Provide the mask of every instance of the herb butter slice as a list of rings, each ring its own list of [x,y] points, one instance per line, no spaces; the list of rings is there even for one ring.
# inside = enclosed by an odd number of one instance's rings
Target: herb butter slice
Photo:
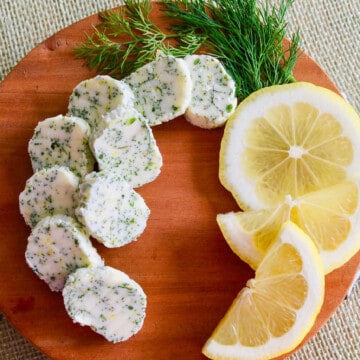
[[[79,224],[73,218],[62,215],[57,215],[43,218],[33,229],[29,237],[25,254],[26,261],[29,266],[40,278],[46,282],[52,291],[61,291],[63,288],[68,276],[78,268],[92,266],[99,266],[103,265],[103,261],[92,244],[88,236]]]
[[[173,56],[167,56],[160,53],[155,60],[143,66],[124,79],[125,82],[129,84],[135,96],[135,107],[149,122],[151,126],[158,125],[164,122],[170,121],[178,116],[183,115],[190,102],[192,84],[189,70],[184,60]]]
[[[87,175],[79,187],[79,201],[78,206],[75,211],[78,219],[95,239],[109,248],[119,247],[127,244],[137,239],[145,229],[150,211],[142,197],[136,192],[132,188],[123,178],[118,172],[110,172],[102,171],[100,172],[93,172]]]
[[[145,118],[134,108],[125,107],[116,109],[107,115],[104,119],[104,128],[101,133],[92,142],[92,148],[100,170],[110,171],[115,170],[121,173],[124,179],[134,188],[141,186],[154,180],[160,173],[162,162],[162,156],[157,145],[151,129]]]
[[[28,150],[34,172],[35,171],[56,165],[61,166],[66,166],[76,174],[81,177],[94,170],[95,160],[89,147],[90,127],[86,121],[77,117],[59,115],[39,122],[36,127],[33,135],[28,145]]]
[[[34,173],[26,182],[24,190],[20,193],[19,198],[20,211],[27,225],[34,227],[43,217],[59,214],[74,216],[77,198],[77,194],[79,182],[79,178],[71,171],[67,167],[59,166],[52,166],[54,167],[42,169]]]
[[[94,132],[97,128],[102,116],[120,106],[131,106],[134,102],[134,95],[130,87],[125,82],[117,80],[107,75],[99,75],[89,79],[85,80],[81,82],[74,88],[69,100],[68,110],[68,114],[85,119],[89,124]]]
[[[236,90],[235,82],[227,72],[219,60],[212,56],[206,55],[187,55],[184,59],[190,71],[191,78],[193,83],[191,101],[185,113],[185,118],[194,125],[206,129],[210,129],[222,126],[234,111],[237,105]]]
[[[74,322],[86,326],[90,326],[92,330],[106,338],[110,342],[115,343],[127,340],[141,329],[143,325],[146,313],[147,298],[143,290],[140,285],[123,272],[109,266],[101,266],[96,268],[82,268],[73,273],[69,276],[62,293],[65,307],[68,314]]]

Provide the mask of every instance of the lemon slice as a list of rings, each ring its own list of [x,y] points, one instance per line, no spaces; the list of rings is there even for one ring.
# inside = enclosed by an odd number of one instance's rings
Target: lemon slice
[[[354,109],[339,96],[331,91],[308,83],[298,83],[272,86],[255,92],[242,102],[227,122],[221,145],[219,175],[221,182],[232,194],[242,209],[266,209],[284,201],[287,195],[296,198],[306,193],[341,182],[360,173],[360,120]]]
[[[271,209],[263,210],[252,210],[244,212],[232,212],[217,215],[217,222],[227,242],[231,248],[241,259],[249,264],[254,270],[258,267],[268,248],[276,237],[285,221],[290,220],[295,223],[311,237],[319,251],[326,274],[341,266],[360,250],[360,182],[349,180],[302,196],[296,199],[287,198],[285,202]]]
[[[228,359],[244,359],[248,360],[263,359],[269,359],[291,351],[300,343],[311,328],[323,303],[324,293],[324,273],[318,252],[314,244],[308,236],[293,223],[288,222],[283,225],[276,242],[269,249],[255,273],[255,278],[248,281],[247,286],[241,290],[227,312],[203,347],[203,353],[211,359],[223,360]]]

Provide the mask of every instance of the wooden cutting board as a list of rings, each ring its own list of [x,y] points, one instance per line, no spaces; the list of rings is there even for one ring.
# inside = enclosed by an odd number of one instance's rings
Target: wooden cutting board
[[[106,264],[126,272],[143,287],[148,297],[147,315],[142,330],[128,341],[114,345],[107,342],[88,328],[73,324],[64,309],[61,294],[51,292],[45,283],[38,279],[25,263],[24,256],[29,229],[25,224],[18,210],[18,196],[32,172],[27,150],[28,142],[38,121],[66,112],[70,93],[79,82],[94,75],[82,66],[82,62],[73,58],[73,47],[85,39],[84,32],[91,32],[94,24],[98,23],[98,16],[94,15],[68,27],[37,46],[17,65],[0,86],[0,227],[2,234],[0,245],[0,308],[18,331],[51,358],[60,360],[78,359],[123,359],[132,360],[205,359],[200,349],[239,291],[253,275],[253,271],[233,254],[222,237],[215,220],[216,213],[238,210],[233,198],[220,184],[218,178],[218,155],[223,129],[209,131],[194,127],[181,118],[154,128],[154,133],[163,156],[164,165],[161,174],[154,182],[139,189],[151,210],[148,226],[138,241],[118,249],[109,249],[96,245]],[[326,277],[326,298],[321,312],[314,327],[304,343],[320,328],[343,300],[359,266],[360,257],[359,253],[344,266]],[[323,71],[308,55],[303,55],[298,62],[295,72],[295,78],[339,91]],[[155,7],[153,16],[163,28],[166,24]]]

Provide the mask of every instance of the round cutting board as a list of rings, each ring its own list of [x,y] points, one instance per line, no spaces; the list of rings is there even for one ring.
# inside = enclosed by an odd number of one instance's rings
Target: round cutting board
[[[140,332],[124,343],[111,344],[88,328],[74,324],[65,312],[61,294],[52,292],[26,265],[24,255],[29,230],[19,213],[18,196],[32,172],[27,150],[28,142],[38,121],[66,112],[70,93],[79,82],[95,75],[82,66],[82,61],[74,59],[73,48],[85,39],[84,31],[90,33],[93,25],[99,22],[98,16],[94,15],[64,29],[36,47],[17,65],[0,86],[0,212],[2,238],[0,242],[0,308],[18,331],[51,358],[60,360],[78,359],[124,359],[131,360],[206,359],[201,353],[201,348],[239,291],[254,272],[234,255],[223,239],[215,220],[216,214],[237,209],[234,199],[220,184],[218,178],[218,155],[223,129],[209,131],[192,126],[181,117],[153,129],[164,163],[160,176],[153,182],[138,189],[152,211],[146,228],[139,240],[120,249],[110,249],[94,244],[107,264],[125,272],[142,286],[148,297],[147,317]],[[359,266],[360,256],[359,252],[346,265],[326,276],[326,296],[322,310],[311,332],[304,342],[316,332],[342,302]],[[313,60],[304,54],[299,60],[294,74],[298,80],[307,81],[338,91],[329,78]],[[166,24],[155,6],[152,16],[163,28]]]

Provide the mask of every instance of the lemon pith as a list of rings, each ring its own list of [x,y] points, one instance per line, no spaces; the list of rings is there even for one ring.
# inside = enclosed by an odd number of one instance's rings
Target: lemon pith
[[[222,184],[231,192],[241,208],[245,210],[269,208],[283,201],[287,195],[296,197],[342,181],[360,172],[360,120],[354,109],[339,96],[329,90],[307,83],[299,83],[273,86],[255,92],[241,103],[226,124],[224,135],[221,143],[219,176]]]
[[[281,229],[278,239],[269,249],[256,272],[254,279],[248,281],[247,287],[241,290],[224,317],[220,322],[203,348],[203,353],[211,359],[245,359],[249,360],[266,359],[280,355],[289,351],[299,344],[312,326],[323,302],[324,292],[324,275],[319,255],[312,241],[304,232],[291,222],[286,222]]]

